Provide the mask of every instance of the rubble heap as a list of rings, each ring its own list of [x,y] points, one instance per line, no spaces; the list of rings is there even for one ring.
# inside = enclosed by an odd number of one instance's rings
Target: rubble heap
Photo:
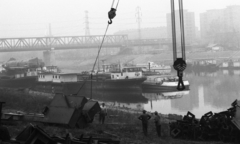
[[[172,122],[169,124],[170,128],[170,135],[174,138],[187,140],[208,141],[220,141],[227,142],[240,143],[240,136],[239,138],[240,132],[240,101],[235,100],[231,105],[231,107],[225,111],[224,111],[217,113],[209,112],[203,115],[200,120],[195,118],[195,115],[190,112],[189,112],[184,116],[182,120],[177,120],[176,122]]]

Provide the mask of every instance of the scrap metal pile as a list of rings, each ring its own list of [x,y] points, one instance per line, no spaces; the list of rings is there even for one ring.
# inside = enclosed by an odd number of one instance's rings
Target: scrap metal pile
[[[92,122],[94,118],[94,115],[100,111],[100,106],[98,102],[97,101],[87,100],[87,98],[78,96],[71,95],[67,96],[62,94],[56,94],[48,107],[47,105],[42,113],[35,113],[7,112],[3,112],[1,119],[4,124],[4,122],[23,121],[34,122],[38,122],[56,125],[60,125],[69,127],[74,128],[83,128],[88,126],[89,125],[87,124]]]
[[[44,108],[43,112],[39,114],[34,113],[12,112],[1,112],[3,102],[0,102],[0,139],[0,143],[7,144],[90,144],[94,143],[111,144],[118,144],[121,142],[117,140],[113,140],[109,138],[99,138],[90,136],[85,138],[82,133],[78,138],[73,137],[71,133],[67,133],[65,137],[55,136],[57,135],[51,136],[38,126],[30,124],[14,139],[11,139],[10,135],[8,131],[7,127],[1,125],[5,123],[23,121],[32,122],[45,123],[48,125],[60,126],[66,128],[66,127],[73,128],[83,128],[87,127],[89,123],[92,123],[94,117],[101,109],[99,103],[96,101],[88,100],[87,98],[74,95],[68,95],[68,96],[61,94],[56,94],[50,104]]]
[[[235,100],[231,105],[232,107],[226,110],[218,113],[212,113],[211,111],[203,115],[200,120],[196,119],[194,114],[190,112],[189,112],[184,116],[182,120],[178,120],[175,122],[170,123],[170,133],[173,138],[183,139],[187,140],[208,141],[220,141],[227,142],[240,143],[240,101]]]

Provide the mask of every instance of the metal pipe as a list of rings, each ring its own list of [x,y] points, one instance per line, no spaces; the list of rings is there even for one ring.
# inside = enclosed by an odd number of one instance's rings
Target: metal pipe
[[[2,105],[6,103],[4,102],[0,102],[0,125],[1,127],[1,123],[2,111]]]

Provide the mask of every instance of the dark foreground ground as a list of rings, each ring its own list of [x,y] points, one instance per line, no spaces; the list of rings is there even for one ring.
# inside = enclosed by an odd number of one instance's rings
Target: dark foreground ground
[[[75,137],[80,137],[81,133],[86,137],[92,136],[95,137],[112,138],[121,141],[121,144],[223,144],[223,142],[209,142],[193,141],[174,139],[169,136],[166,132],[168,131],[167,128],[162,130],[164,131],[163,136],[159,138],[156,133],[154,124],[151,119],[149,123],[148,135],[147,137],[143,135],[142,131],[141,122],[136,118],[141,114],[133,114],[125,112],[118,110],[109,110],[108,116],[107,116],[105,124],[98,124],[98,115],[96,115],[94,120],[92,124],[89,124],[88,128],[82,129],[71,129],[64,127],[59,127],[46,125],[39,123],[33,123],[39,126],[49,134],[51,135],[66,136],[67,133],[71,133]],[[6,103],[3,108],[3,110],[10,110],[8,109],[21,110],[27,112],[33,112],[38,113],[42,111],[44,106],[50,103],[51,99],[44,97],[34,97],[27,95],[23,92],[9,91],[0,89],[0,101],[5,101]],[[20,122],[10,125],[5,125],[8,129],[12,138],[14,138],[30,123],[24,122]]]

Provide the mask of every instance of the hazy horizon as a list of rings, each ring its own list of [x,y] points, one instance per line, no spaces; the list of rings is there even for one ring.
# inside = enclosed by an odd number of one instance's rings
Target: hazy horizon
[[[88,11],[88,17],[90,32],[91,35],[103,35],[107,25],[108,18],[107,14],[112,4],[112,0],[99,1],[95,0],[29,0],[23,0],[19,1],[15,0],[3,0],[0,4],[0,13],[2,20],[0,23],[0,38],[15,37],[29,37],[46,36],[49,32],[49,24],[51,24],[52,35],[56,36],[67,35],[85,35],[85,11]],[[107,34],[112,34],[120,30],[133,29],[138,29],[138,24],[136,21],[136,8],[140,6],[141,20],[141,28],[156,27],[166,26],[166,14],[170,12],[170,0],[153,0],[149,1],[145,0],[133,0],[129,1],[125,0],[120,0],[117,11],[117,15],[113,20],[113,24],[109,28]],[[183,7],[190,12],[195,12],[195,22],[197,27],[199,27],[199,14],[211,9],[221,9],[231,5],[240,5],[240,0],[229,0],[231,1],[223,0],[183,0]],[[175,1],[176,5],[177,10],[177,1]],[[117,0],[114,2],[117,3]]]

